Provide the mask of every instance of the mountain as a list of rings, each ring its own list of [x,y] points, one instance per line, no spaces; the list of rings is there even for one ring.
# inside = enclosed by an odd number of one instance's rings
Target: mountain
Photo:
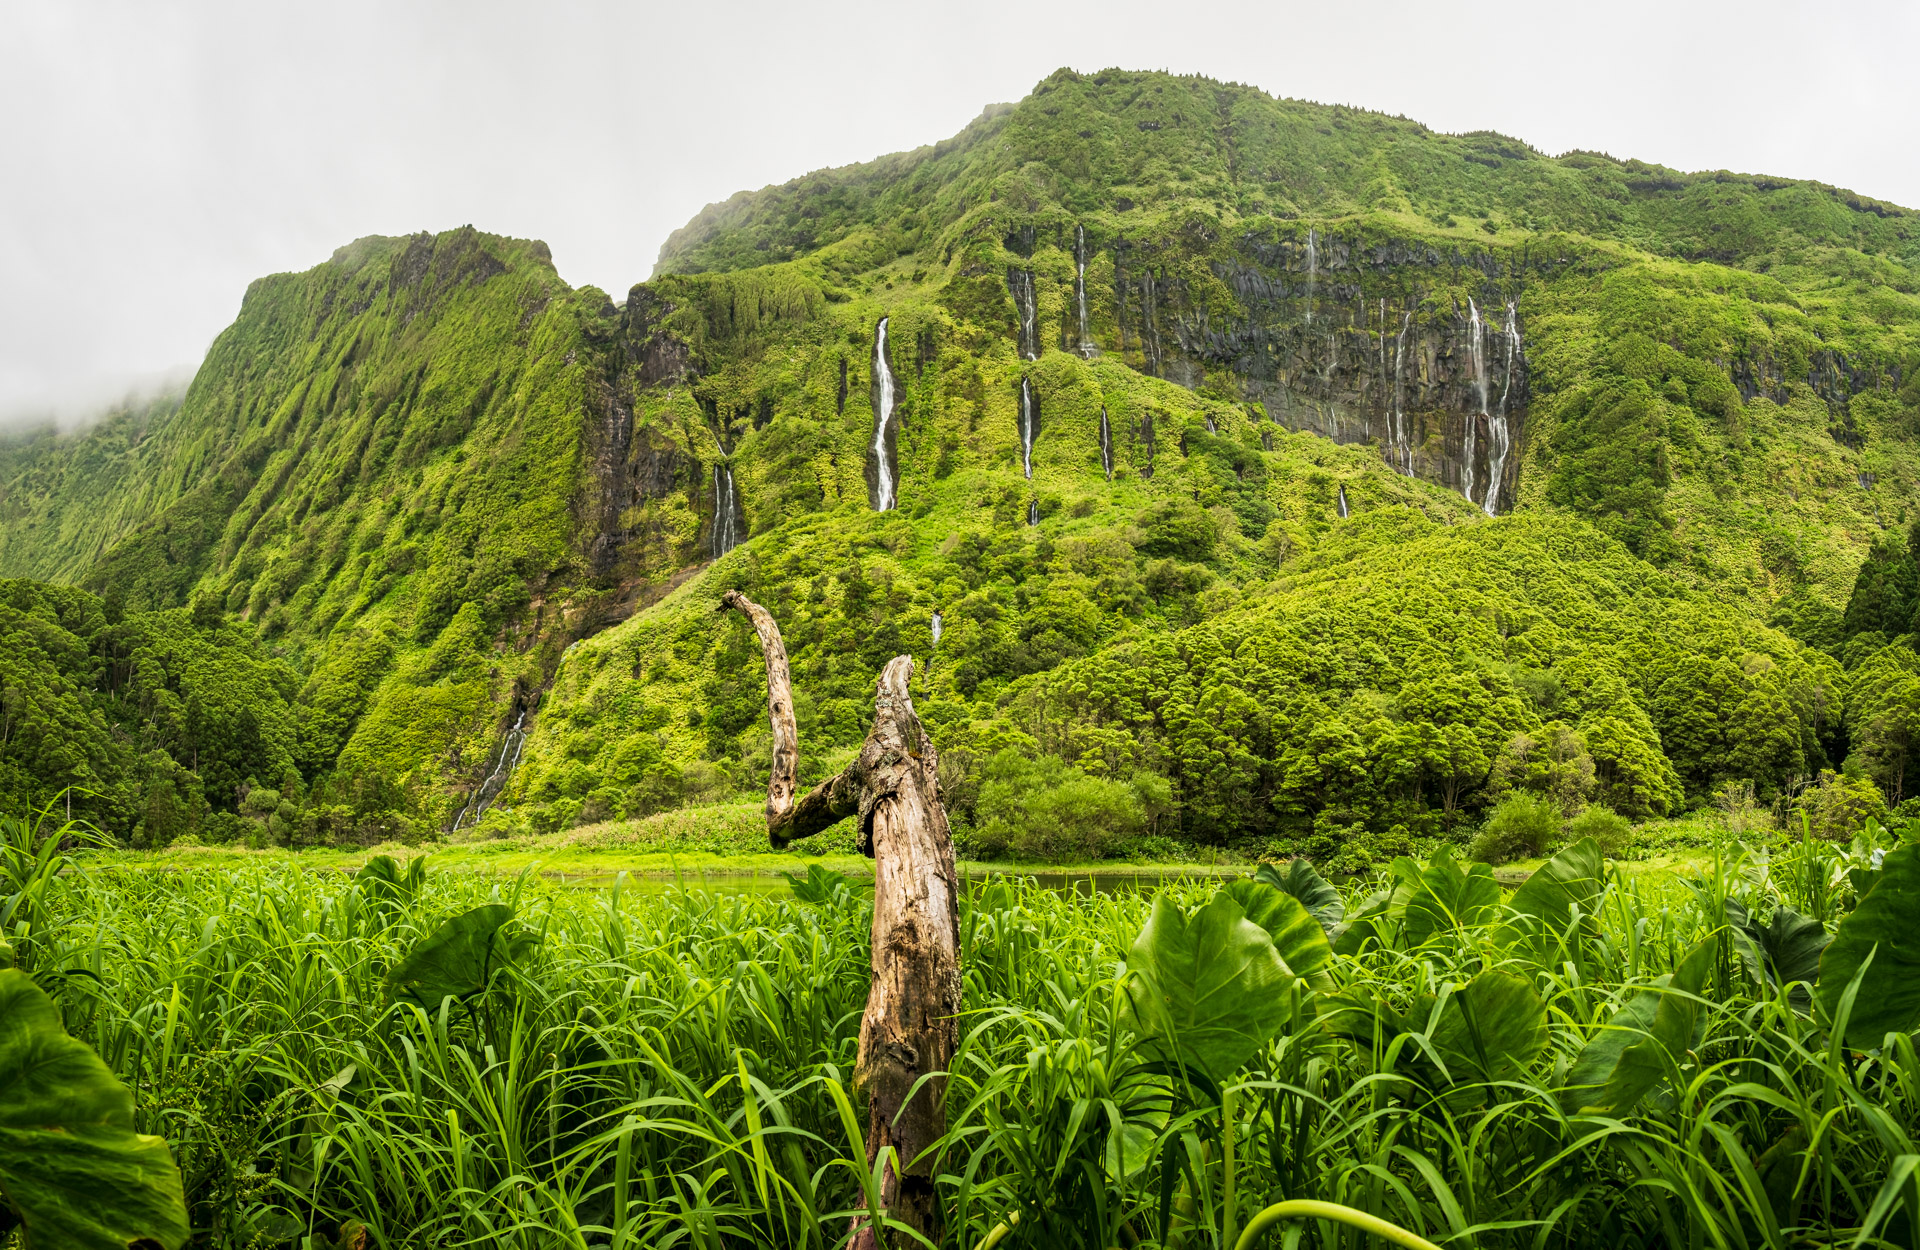
[[[757,658],[742,624],[710,610],[729,585],[769,601],[789,633],[807,771],[824,774],[860,740],[879,663],[904,649],[922,659],[922,710],[952,760],[948,788],[964,829],[1026,758],[1052,760],[1039,785],[1094,827],[1332,853],[1448,834],[1515,786],[1646,815],[1674,811],[1737,779],[1778,795],[1887,737],[1849,722],[1842,616],[1864,557],[1905,525],[1920,484],[1920,216],[1815,182],[1667,169],[1584,152],[1551,158],[1498,134],[1440,135],[1410,121],[1185,76],[1061,71],[942,144],[732,197],[677,231],[624,303],[560,282],[542,245],[463,231],[356,242],[313,271],[258,281],[179,403],[0,446],[0,574],[77,582],[120,618],[182,610],[294,675],[295,838],[473,823],[546,827],[751,792],[767,765]],[[211,813],[282,776],[263,754],[257,774],[206,792]],[[101,816],[126,830],[138,797]]]

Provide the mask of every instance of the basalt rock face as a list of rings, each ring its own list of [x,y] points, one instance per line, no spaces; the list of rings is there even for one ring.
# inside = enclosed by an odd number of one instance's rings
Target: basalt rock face
[[[1529,394],[1526,347],[1519,309],[1532,270],[1560,271],[1562,262],[1446,249],[1411,239],[1373,239],[1312,229],[1247,233],[1209,267],[1218,285],[1203,292],[1155,263],[1158,248],[1122,239],[1113,242],[1112,347],[1149,372],[1194,389],[1227,390],[1288,430],[1314,432],[1337,443],[1371,443],[1396,471],[1459,490],[1491,513],[1510,507],[1521,464]]]

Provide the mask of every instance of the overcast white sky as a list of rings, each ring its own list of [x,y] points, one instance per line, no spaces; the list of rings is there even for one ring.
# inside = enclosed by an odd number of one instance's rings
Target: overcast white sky
[[[189,373],[257,275],[308,268],[354,237],[460,226],[548,240],[562,276],[615,294],[647,276],[663,238],[707,202],[803,173],[933,141],[957,131],[989,101],[1015,101],[1057,66],[1162,68],[1252,83],[1273,93],[1402,113],[1444,130],[1498,129],[1550,152],[1589,147],[1687,169],[1718,168],[1816,178],[1907,205],[1920,205],[1919,3],[1643,2],[1476,6],[1403,0],[1089,5],[920,2],[442,3],[199,3],[0,0],[0,421],[54,411],[74,415],[169,373]]]

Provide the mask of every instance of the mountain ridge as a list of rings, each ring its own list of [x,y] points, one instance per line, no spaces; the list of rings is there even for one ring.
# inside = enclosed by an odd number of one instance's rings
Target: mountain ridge
[[[764,737],[740,629],[686,604],[734,585],[787,613],[810,757],[831,760],[865,722],[871,669],[901,649],[929,664],[926,716],[963,770],[949,779],[962,825],[1008,746],[1110,785],[1122,820],[1196,839],[1339,851],[1441,838],[1513,787],[1569,785],[1641,815],[1677,810],[1731,777],[1780,795],[1854,751],[1840,666],[1822,655],[1866,550],[1920,499],[1920,238],[1910,213],[1795,180],[1687,174],[1577,152],[1551,159],[1497,135],[1444,136],[1402,120],[1171,75],[1061,72],[942,143],[735,196],[689,221],[623,303],[560,282],[543,245],[463,230],[354,242],[308,273],[261,279],[176,410],[59,440],[0,445],[0,545],[0,574],[55,571],[99,591],[103,612],[229,614],[299,680],[270,720],[294,723],[305,838],[500,820],[550,826],[753,791]],[[1459,630],[1411,571],[1395,602],[1460,643],[1431,672],[1372,660],[1365,619],[1332,610],[1340,583],[1308,576],[1339,550],[1429,551],[1433,585],[1508,541],[1541,553],[1569,594],[1563,647]],[[1199,705],[1252,708],[1209,746],[1128,700],[1057,703],[1059,681],[1115,681],[1103,655],[1199,646],[1219,626],[1318,597],[1335,654],[1312,687],[1165,668]],[[1660,580],[1727,615],[1624,650],[1574,622],[1615,612],[1580,586],[1621,559],[1638,562],[1636,603]],[[1348,733],[1331,751],[1403,763],[1357,791],[1301,799],[1315,720]],[[100,817],[124,835],[159,785],[193,788],[180,738],[166,768],[131,769]],[[75,547],[77,500],[121,498],[137,484],[100,555]],[[1552,622],[1552,604],[1514,578],[1474,593],[1487,611]],[[244,804],[239,771],[196,800],[211,813]],[[1680,713],[1690,699],[1744,728],[1708,734]],[[15,789],[41,795],[61,777],[51,765]],[[1449,751],[1479,771],[1436,780]],[[1223,799],[1211,779],[1222,768],[1245,784]],[[883,477],[899,509],[873,511]]]

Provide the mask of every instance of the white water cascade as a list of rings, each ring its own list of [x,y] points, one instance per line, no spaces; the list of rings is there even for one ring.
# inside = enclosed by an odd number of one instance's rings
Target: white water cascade
[[[887,436],[892,421],[895,402],[895,380],[888,364],[886,351],[888,318],[882,317],[878,324],[875,341],[874,374],[876,382],[875,417],[873,449],[877,470],[874,506],[877,511],[893,510],[896,505],[896,485],[893,465],[888,455]]]
[[[1311,325],[1313,320],[1313,304],[1317,279],[1317,251],[1315,230],[1310,227],[1306,245],[1306,259],[1308,272],[1307,285],[1307,305],[1305,315],[1306,324]]]
[[[1032,448],[1035,435],[1034,403],[1030,379],[1022,377],[1019,404],[1019,423],[1022,445],[1024,474],[1027,480],[1032,480]]]
[[[1478,416],[1487,417],[1488,399],[1484,353],[1484,324],[1474,301],[1469,297],[1470,320],[1469,329],[1469,352],[1474,384],[1478,400]],[[1476,478],[1475,444],[1478,421],[1470,413],[1466,433],[1463,475],[1463,492],[1469,501],[1477,502],[1474,493]]]
[[[1102,463],[1107,481],[1111,482],[1113,474],[1113,451],[1110,421],[1106,407],[1103,404],[1100,417],[1100,443]]]
[[[1405,410],[1403,368],[1405,340],[1412,314],[1408,313],[1403,315],[1403,324],[1396,338],[1394,357],[1393,407],[1396,430],[1395,436],[1400,457],[1400,471],[1410,478],[1413,474],[1408,418]]]
[[[1037,526],[1039,521],[1037,499],[1030,499],[1027,517],[1027,524],[1030,526]]]
[[[458,830],[471,818],[478,819],[504,787],[520,760],[526,739],[525,729],[526,711],[523,707],[519,712],[514,723],[502,743],[498,758],[494,766],[455,819],[453,829]]]
[[[738,545],[741,540],[738,521],[739,505],[734,479],[729,465],[724,462],[714,464],[715,511],[711,537],[711,553],[714,560],[724,556]]]
[[[1095,346],[1090,337],[1086,287],[1086,243],[1084,225],[1076,225],[1075,244],[1076,274],[1076,297],[1078,309],[1079,353],[1083,358],[1091,359],[1095,353]]]
[[[1506,307],[1507,316],[1504,330],[1507,341],[1507,358],[1502,392],[1496,412],[1489,417],[1490,443],[1490,475],[1483,508],[1489,517],[1495,515],[1504,473],[1504,463],[1510,449],[1511,439],[1508,415],[1508,405],[1514,371],[1519,358],[1520,344],[1515,305],[1510,300]]]
[[[1037,300],[1034,277],[1031,271],[1014,269],[1009,271],[1009,288],[1015,302],[1019,320],[1017,345],[1022,359],[1029,361],[1037,360],[1039,348],[1037,329]]]
[[[1338,516],[1342,519],[1347,519],[1350,514],[1348,501],[1343,484],[1338,487],[1337,498],[1337,506]]]
[[[937,647],[941,638],[943,630],[943,614],[937,607],[932,613],[930,621],[932,644]]]

